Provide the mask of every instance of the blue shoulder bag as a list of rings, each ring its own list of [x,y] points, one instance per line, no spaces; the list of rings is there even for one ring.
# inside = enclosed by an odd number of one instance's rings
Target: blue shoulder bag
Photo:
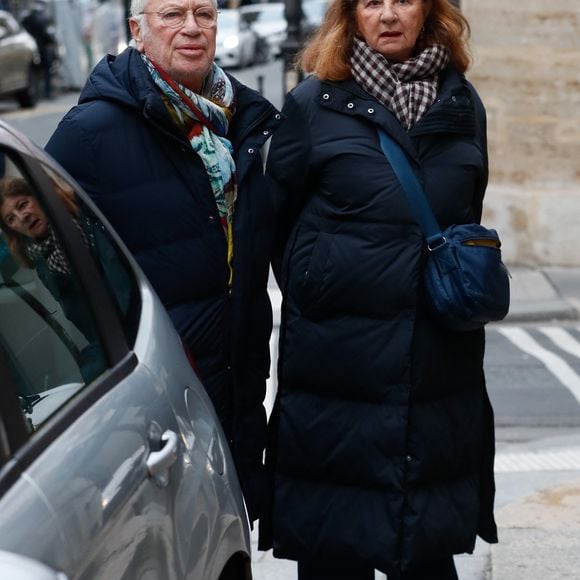
[[[412,210],[423,232],[428,251],[424,275],[427,302],[434,317],[452,331],[470,331],[483,327],[486,323],[503,319],[508,313],[510,300],[509,273],[501,258],[501,243],[496,231],[476,223],[452,225],[442,232],[427,201],[417,177],[413,171],[406,155],[397,143],[383,131],[379,130],[380,145],[402,186]]]

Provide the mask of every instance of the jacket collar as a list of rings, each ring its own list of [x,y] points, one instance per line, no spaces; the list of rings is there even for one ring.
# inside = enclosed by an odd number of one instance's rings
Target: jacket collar
[[[475,107],[468,84],[464,76],[458,73],[454,68],[449,67],[443,71],[440,80],[440,86],[436,101],[427,112],[410,131],[411,136],[433,133],[446,133],[458,135],[474,135],[476,130],[476,118]]]
[[[231,123],[228,137],[236,149],[246,137],[259,131],[258,140],[262,146],[280,124],[282,119],[282,114],[267,100],[258,92],[244,85],[232,76],[228,75],[233,84],[236,97],[236,110]]]
[[[441,74],[440,85],[436,101],[426,113],[409,132],[405,130],[395,116],[383,105],[365,91],[352,79],[337,82],[325,81],[321,83],[317,100],[321,106],[350,116],[362,118],[386,131],[412,157],[416,159],[416,153],[411,138],[421,135],[441,133],[472,135],[475,133],[475,108],[465,77],[451,67],[447,67]]]
[[[110,56],[102,61],[96,66],[80,96],[79,104],[95,100],[107,100],[142,113],[147,119],[171,138],[185,139],[185,133],[181,138],[176,134],[175,127],[158,90],[138,52],[131,47],[116,57]],[[228,137],[235,148],[254,130],[260,129],[258,146],[261,147],[281,121],[281,114],[259,93],[245,86],[230,75],[234,88],[236,103],[236,112],[233,118]]]

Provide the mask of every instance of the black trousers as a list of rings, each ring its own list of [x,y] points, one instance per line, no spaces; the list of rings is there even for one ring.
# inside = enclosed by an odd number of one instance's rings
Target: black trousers
[[[312,562],[298,562],[298,580],[374,580],[375,576],[374,569],[366,567],[341,565],[336,567],[326,566],[322,566]],[[452,556],[442,559],[426,562],[401,575],[400,580],[458,580],[458,577]]]

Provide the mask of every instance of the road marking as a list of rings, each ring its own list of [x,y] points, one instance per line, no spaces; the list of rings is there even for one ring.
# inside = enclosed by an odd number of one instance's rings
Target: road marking
[[[571,393],[580,404],[580,378],[568,363],[556,354],[544,348],[527,332],[521,328],[517,327],[503,327],[496,330],[506,337],[517,347],[523,351],[541,361],[546,367]]]
[[[497,453],[495,458],[494,471],[498,473],[530,472],[547,471],[580,471],[580,448],[576,447],[557,451],[550,451],[544,450],[538,451]]]
[[[549,338],[557,346],[562,350],[580,359],[580,344],[569,332],[562,328],[556,327],[539,327],[539,330]]]

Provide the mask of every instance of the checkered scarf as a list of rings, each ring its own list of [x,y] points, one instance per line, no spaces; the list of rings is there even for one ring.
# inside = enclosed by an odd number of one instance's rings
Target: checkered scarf
[[[407,130],[415,124],[435,101],[438,88],[438,74],[449,62],[448,51],[441,45],[432,45],[416,56],[401,63],[392,63],[379,53],[371,49],[365,42],[355,37],[351,59],[351,71],[356,82],[390,110]]]
[[[25,249],[25,253],[28,259],[33,263],[40,259],[44,259],[50,271],[54,273],[67,274],[71,273],[67,258],[63,251],[50,224],[48,227],[48,235],[41,240],[33,240]],[[87,243],[87,238],[77,219],[72,219],[85,243]]]

